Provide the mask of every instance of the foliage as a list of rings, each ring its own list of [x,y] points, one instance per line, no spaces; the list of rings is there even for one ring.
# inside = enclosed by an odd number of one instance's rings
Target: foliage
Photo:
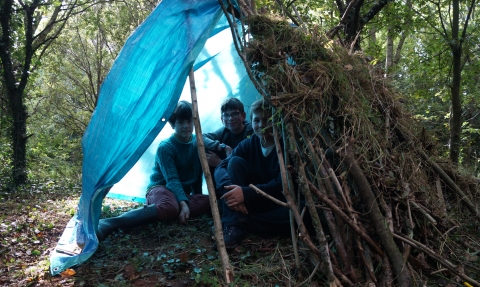
[[[37,172],[28,174],[30,179],[55,178],[62,177],[78,179],[81,172],[81,154],[80,141],[96,105],[101,85],[115,59],[131,31],[139,25],[155,5],[152,1],[137,2],[131,3],[115,1],[97,4],[86,9],[80,14],[74,15],[66,25],[64,31],[51,46],[50,53],[46,54],[34,80],[36,87],[31,89],[27,103],[31,115],[29,119],[28,130],[32,136],[28,145],[29,169]]]
[[[451,97],[452,75],[452,54],[450,50],[450,41],[445,32],[450,33],[450,25],[444,24],[446,31],[441,31],[442,24],[438,14],[441,14],[444,20],[449,19],[448,14],[450,1],[446,1],[442,6],[436,7],[426,2],[418,2],[414,4],[414,25],[411,26],[412,32],[408,37],[402,53],[404,56],[399,63],[393,76],[394,82],[398,89],[404,96],[412,113],[423,122],[427,129],[432,131],[435,139],[442,143],[444,148],[442,153],[446,154],[450,146]],[[476,147],[480,146],[477,130],[479,126],[472,108],[478,107],[480,98],[478,77],[479,63],[477,53],[479,42],[479,32],[476,21],[472,21],[469,26],[463,43],[464,55],[462,59],[463,64],[461,88],[463,116],[463,125],[461,137],[461,154],[460,161],[478,176],[479,151]],[[461,6],[460,14],[466,17],[467,6]]]

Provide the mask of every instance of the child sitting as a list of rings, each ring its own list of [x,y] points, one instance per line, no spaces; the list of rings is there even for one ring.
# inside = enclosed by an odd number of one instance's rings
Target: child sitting
[[[221,162],[215,171],[215,178],[217,185],[217,189],[222,189],[224,193],[222,197],[223,201],[223,207],[222,222],[225,245],[227,249],[234,249],[240,244],[247,233],[247,231],[261,235],[284,235],[290,233],[289,209],[278,205],[272,201],[259,194],[248,185],[252,184],[273,197],[284,202],[286,201],[282,193],[282,183],[279,164],[274,142],[270,120],[271,114],[271,107],[262,99],[253,103],[251,107],[251,120],[255,136],[245,139],[233,150],[231,155]]]

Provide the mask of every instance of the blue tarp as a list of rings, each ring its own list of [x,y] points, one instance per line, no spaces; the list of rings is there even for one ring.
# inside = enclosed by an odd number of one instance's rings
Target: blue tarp
[[[164,0],[128,39],[101,87],[98,104],[82,140],[82,146],[84,155],[82,174],[82,192],[77,212],[69,222],[50,258],[52,275],[56,275],[67,268],[80,264],[92,256],[99,245],[94,230],[98,224],[103,199],[113,185],[110,196],[120,198],[143,200],[149,173],[153,165],[153,156],[158,142],[171,134],[171,130],[163,128],[180,97],[189,100],[189,94],[182,93],[189,71],[194,63],[202,131],[212,131],[221,125],[219,108],[222,100],[228,96],[237,96],[247,105],[259,97],[252,84],[246,76],[245,70],[233,46],[227,23],[217,0]],[[79,247],[78,255],[71,246]],[[64,250],[74,251],[68,255]]]

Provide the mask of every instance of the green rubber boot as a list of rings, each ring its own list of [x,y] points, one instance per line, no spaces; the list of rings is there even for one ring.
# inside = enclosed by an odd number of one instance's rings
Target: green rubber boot
[[[98,226],[96,233],[99,241],[103,241],[107,238],[109,234],[118,229],[123,228],[129,228],[138,226],[158,221],[158,215],[155,203],[150,205],[146,205],[142,207],[137,209],[131,210],[119,216],[100,220]]]

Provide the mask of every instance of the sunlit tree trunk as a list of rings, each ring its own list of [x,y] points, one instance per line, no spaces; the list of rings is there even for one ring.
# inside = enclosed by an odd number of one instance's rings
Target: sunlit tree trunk
[[[389,74],[390,72],[390,70],[393,64],[394,37],[392,28],[389,28],[387,34],[387,42],[386,53],[385,70],[385,74]]]

